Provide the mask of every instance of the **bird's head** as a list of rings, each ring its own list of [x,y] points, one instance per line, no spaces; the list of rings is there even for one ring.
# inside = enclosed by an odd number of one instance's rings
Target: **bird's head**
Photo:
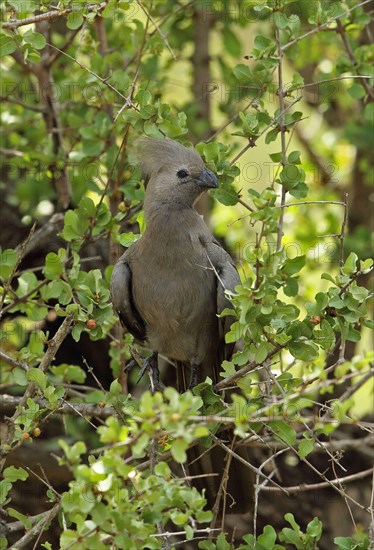
[[[180,203],[191,206],[201,193],[210,189],[218,187],[218,180],[214,173],[207,168],[200,156],[194,149],[187,148],[177,142],[167,138],[162,140],[144,137],[137,140],[137,152],[139,161],[147,187],[146,192],[146,201],[153,200],[171,203]]]

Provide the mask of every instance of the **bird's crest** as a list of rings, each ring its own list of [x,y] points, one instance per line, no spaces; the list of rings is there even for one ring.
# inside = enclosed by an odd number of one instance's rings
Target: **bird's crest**
[[[135,151],[144,177],[146,181],[154,174],[157,174],[160,170],[166,166],[175,166],[176,169],[183,165],[194,167],[202,169],[204,165],[200,156],[193,148],[188,148],[177,142],[168,138],[160,139],[146,137],[142,137],[137,139],[135,146]]]

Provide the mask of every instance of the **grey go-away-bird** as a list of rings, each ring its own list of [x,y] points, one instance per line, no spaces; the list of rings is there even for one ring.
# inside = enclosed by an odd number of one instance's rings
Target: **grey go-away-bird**
[[[139,138],[137,146],[138,156],[146,186],[144,209],[146,228],[144,234],[121,257],[114,267],[111,284],[113,306],[123,324],[138,341],[145,342],[152,352],[151,357],[146,361],[142,370],[148,369],[152,372],[155,385],[159,382],[157,359],[158,353],[177,365],[177,376],[184,376],[184,370],[190,370],[189,389],[209,376],[216,383],[221,362],[232,354],[232,345],[225,344],[225,335],[233,321],[232,316],[218,317],[224,308],[231,307],[226,292],[232,292],[240,282],[238,273],[231,258],[212,235],[202,218],[194,208],[195,201],[204,191],[218,187],[218,179],[205,165],[197,152],[170,139]]]
[[[192,388],[208,376],[217,384],[221,362],[231,356],[234,347],[225,343],[225,335],[234,319],[229,316],[217,317],[223,309],[231,305],[225,294],[233,291],[241,281],[231,258],[215,239],[193,205],[201,193],[218,186],[217,178],[205,165],[197,152],[169,139],[162,140],[143,138],[138,141],[138,156],[146,186],[144,209],[146,228],[144,234],[122,256],[114,267],[111,285],[113,305],[122,322],[138,341],[144,342],[153,353],[144,363],[141,374],[148,368],[152,386],[161,388],[158,369],[158,354],[165,357],[175,365],[176,371],[168,369],[166,375],[169,384],[174,385],[181,391]],[[224,493],[225,497],[220,499],[219,510],[225,511],[226,495],[230,495],[230,509],[236,527],[239,513],[245,516],[252,506],[251,496],[253,484],[252,473],[241,461],[234,458],[227,463],[227,454],[222,448],[213,446],[208,451],[200,445],[188,450],[188,472],[198,490],[203,491],[210,507],[215,506],[222,479],[226,479]],[[248,461],[248,447],[235,448],[236,454]],[[227,430],[219,436],[232,441],[233,433]],[[173,466],[178,475],[178,465]],[[184,468],[179,474],[185,476]]]

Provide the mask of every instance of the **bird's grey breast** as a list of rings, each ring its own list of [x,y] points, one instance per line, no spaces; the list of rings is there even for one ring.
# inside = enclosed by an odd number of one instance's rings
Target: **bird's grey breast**
[[[132,269],[134,274],[133,281],[133,290],[135,304],[149,328],[159,330],[177,331],[184,328],[191,330],[208,313],[212,306],[212,291],[215,284],[214,276],[207,263],[207,259],[201,248],[196,245],[191,238],[187,237],[170,246],[167,242],[153,250],[148,249],[153,246],[151,241],[143,243],[144,249],[139,251],[138,258],[133,262]]]

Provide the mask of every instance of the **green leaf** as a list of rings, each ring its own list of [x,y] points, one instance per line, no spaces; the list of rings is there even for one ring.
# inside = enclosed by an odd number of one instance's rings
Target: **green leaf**
[[[141,458],[145,456],[146,452],[146,448],[149,443],[150,437],[147,433],[143,433],[142,434],[136,442],[132,445],[131,449],[133,456],[137,458]]]
[[[348,93],[355,99],[360,99],[364,98],[366,94],[365,90],[362,85],[358,84],[359,83],[355,83],[348,89]]]
[[[323,313],[329,302],[328,295],[324,293],[320,292],[318,292],[315,297],[316,302],[315,307],[315,314],[319,314]]]
[[[359,550],[351,537],[335,537],[334,540],[334,544],[336,544],[339,550]]]
[[[297,296],[299,287],[298,282],[295,278],[288,278],[283,288],[283,290],[286,296],[291,297]]]
[[[71,382],[76,382],[82,384],[86,378],[86,374],[84,370],[79,366],[66,364],[65,363],[57,366],[50,367],[51,372],[56,376],[61,377],[64,381]]]
[[[283,185],[289,190],[295,188],[300,182],[302,178],[302,174],[301,169],[294,164],[286,164],[280,173],[280,179]]]
[[[182,463],[186,462],[187,458],[186,449],[187,451],[188,446],[188,442],[185,440],[181,438],[176,438],[178,439],[173,440],[171,447],[171,453],[173,457],[176,462],[181,463]]]
[[[120,383],[119,383],[117,379],[115,379],[111,384],[109,389],[110,393],[114,395],[118,395],[122,394],[122,387]]]
[[[296,151],[291,152],[288,156],[288,162],[292,164],[299,164],[301,163],[300,158],[301,152],[296,150]]]
[[[255,38],[254,43],[255,47],[262,51],[266,51],[276,46],[275,45],[273,41],[266,37],[262,35],[257,35]]]
[[[325,272],[321,274],[321,279],[327,280],[331,282],[336,285],[336,282],[334,277],[330,274],[326,272]]]
[[[206,162],[208,163],[212,161],[215,162],[220,160],[220,154],[221,148],[219,143],[215,142],[211,142],[203,145],[203,152]]]
[[[289,528],[283,528],[281,532],[279,537],[282,542],[285,542],[291,544],[295,546],[297,550],[305,550],[305,546],[300,534]]]
[[[89,226],[89,220],[80,216],[77,211],[69,210],[65,213],[64,224],[64,228],[62,232],[62,235],[65,240],[70,241],[81,238]]]
[[[162,461],[155,465],[155,474],[167,480],[169,480],[171,476],[171,472],[170,468],[166,462]]]
[[[297,185],[297,186],[289,190],[291,196],[295,197],[295,198],[299,199],[307,197],[308,193],[308,187],[305,183],[300,181]]]
[[[19,367],[15,367],[12,371],[12,378],[15,384],[22,386],[28,385],[27,384],[28,380],[27,379],[27,375],[25,371],[21,368]]]
[[[72,12],[68,14],[68,15],[66,24],[69,29],[74,30],[78,29],[83,23],[83,17],[82,13],[78,12]]]
[[[65,440],[59,438],[58,443],[64,452],[68,460],[73,463],[79,462],[81,455],[86,453],[87,451],[86,445],[83,441],[79,441],[72,445],[72,446],[68,444]]]
[[[232,206],[238,203],[239,197],[237,191],[232,187],[221,186],[219,189],[216,189],[211,192],[214,198],[226,206]]]
[[[275,421],[271,421],[267,424],[274,433],[276,438],[281,441],[291,446],[295,445],[296,439],[296,433],[293,427],[288,424],[285,421],[279,420]]]
[[[301,86],[303,86],[304,82],[304,78],[298,73],[294,73],[293,76],[290,88],[290,90],[292,90]]]
[[[290,341],[286,346],[287,348],[294,357],[303,361],[312,361],[318,357],[318,348],[315,343],[308,341],[298,340],[300,341]]]
[[[121,234],[118,236],[118,240],[121,245],[125,247],[129,247],[130,246],[140,238],[140,235],[135,234],[132,232],[128,232],[130,233],[125,233]]]
[[[28,477],[30,475],[22,468],[21,467],[9,466],[4,470],[3,475],[4,479],[9,482],[11,483],[15,482],[19,480],[25,481]]]
[[[57,298],[60,305],[65,305],[70,304],[73,295],[71,286],[66,282],[62,280],[56,280],[50,282],[47,286],[45,292],[42,292],[43,298],[47,300],[51,298]],[[74,312],[78,312],[79,308],[78,304],[72,304],[72,308],[66,313]]]
[[[221,532],[217,538],[216,541],[216,546],[217,550],[229,550],[231,549],[231,545],[226,539],[225,533]]]
[[[266,135],[265,139],[265,143],[268,144],[277,139],[278,134],[280,130],[277,128],[273,128],[275,129],[271,129]]]
[[[232,56],[236,58],[240,58],[242,48],[241,43],[237,36],[237,34],[232,31],[229,26],[225,26],[223,30],[223,38],[226,50]]]
[[[43,269],[43,273],[47,279],[54,279],[62,275],[63,271],[63,266],[60,258],[56,253],[50,252],[46,257],[45,266]]]
[[[273,162],[278,163],[282,161],[282,152],[277,153],[269,154],[270,157]]]
[[[291,258],[286,260],[282,269],[282,273],[288,276],[291,276],[297,273],[305,266],[306,260],[306,255],[302,255],[297,257],[291,259]]]
[[[364,300],[365,300],[369,293],[368,289],[364,287],[360,287],[356,285],[352,284],[350,288],[349,293],[352,295],[354,299],[359,301],[360,302]]]
[[[239,64],[234,67],[233,72],[234,75],[236,79],[240,81],[251,82],[252,76],[250,70],[248,66],[243,64]]]
[[[279,29],[284,29],[286,28],[288,24],[288,21],[287,16],[280,12],[275,12],[274,15],[274,21],[276,25]]]
[[[273,527],[269,525],[268,525],[264,527],[263,532],[258,538],[258,542],[265,548],[269,549],[270,550],[272,549],[276,541],[276,533]]]
[[[43,371],[37,368],[30,368],[27,373],[27,377],[29,381],[33,381],[41,390],[45,390],[47,386],[47,380],[46,376]]]
[[[185,529],[186,537],[187,540],[192,540],[194,536],[194,532],[193,528],[189,525],[185,525]]]
[[[188,515],[185,513],[179,512],[179,511],[170,515],[172,516],[170,516],[171,519],[175,525],[184,525],[187,523],[188,519]]]
[[[360,270],[364,272],[364,273],[368,272],[372,269],[373,263],[373,259],[371,258],[369,258],[363,261],[360,261]]]
[[[44,48],[46,44],[46,40],[44,36],[40,33],[29,30],[23,36],[23,40],[27,43],[28,43],[32,46],[37,49],[42,49]]]
[[[30,519],[25,515],[10,507],[8,507],[7,510],[8,515],[15,518],[21,522],[27,530],[31,529],[32,525],[32,523]]]
[[[16,50],[16,44],[14,40],[9,36],[7,34],[1,33],[0,36],[0,57],[2,57],[8,55],[12,53]]]
[[[12,249],[7,249],[0,252],[0,276],[3,280],[7,280],[11,275],[20,255],[14,250]]]
[[[257,349],[255,355],[255,360],[257,364],[259,364],[263,363],[267,356],[269,351],[272,346],[268,343],[263,341]]]
[[[348,257],[344,264],[344,265],[341,270],[343,274],[347,275],[351,275],[356,272],[356,269],[358,257],[354,252],[351,252]]]
[[[335,342],[335,334],[329,322],[325,319],[323,319],[320,325],[320,330],[314,330],[314,334],[316,343],[322,348],[329,351]]]
[[[300,532],[301,532],[300,527],[295,520],[294,515],[291,513],[286,513],[284,517],[287,522],[290,523],[290,524],[295,531]]]
[[[314,448],[314,440],[305,438],[299,443],[298,450],[298,454],[300,458],[308,456],[313,450]]]
[[[322,523],[316,516],[312,521],[308,523],[306,532],[309,536],[313,537],[316,541],[320,540],[320,539],[322,535]]]
[[[85,155],[95,157],[99,155],[102,152],[104,145],[100,140],[96,139],[94,140],[83,140],[82,144],[82,148]]]

